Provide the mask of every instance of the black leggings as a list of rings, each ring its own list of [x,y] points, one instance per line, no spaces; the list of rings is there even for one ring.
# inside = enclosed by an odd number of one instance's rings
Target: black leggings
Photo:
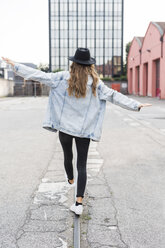
[[[90,138],[78,137],[67,134],[60,131],[59,132],[59,139],[61,143],[63,149],[64,155],[64,164],[65,170],[69,180],[74,179],[73,170],[72,158],[73,160],[72,143],[74,137],[75,139],[75,140],[77,151],[77,169],[78,173],[77,186],[77,193],[76,197],[84,197],[84,193],[87,179],[87,174],[86,167],[88,151],[89,146],[90,142]]]

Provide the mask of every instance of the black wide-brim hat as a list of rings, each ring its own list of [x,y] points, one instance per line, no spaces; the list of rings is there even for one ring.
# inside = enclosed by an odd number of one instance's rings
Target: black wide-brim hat
[[[79,64],[85,65],[89,65],[97,63],[96,62],[95,58],[94,58],[90,56],[90,52],[88,48],[77,48],[77,49],[74,56],[70,56],[68,59]]]

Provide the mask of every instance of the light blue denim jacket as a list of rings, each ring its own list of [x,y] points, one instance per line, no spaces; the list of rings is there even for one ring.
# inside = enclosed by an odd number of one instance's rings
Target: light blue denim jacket
[[[42,127],[48,130],[55,132],[59,130],[66,133],[76,136],[81,137],[85,137],[89,138],[93,141],[100,141],[102,131],[102,127],[106,104],[106,101],[109,101],[126,109],[135,111],[139,111],[138,107],[141,103],[124,95],[117,91],[112,89],[105,85],[103,81],[99,79],[96,91],[96,98],[92,92],[92,84],[93,80],[91,76],[88,76],[87,89],[87,93],[85,98],[77,98],[74,96],[69,96],[67,91],[68,85],[67,79],[69,79],[70,75],[69,71],[62,71],[54,73],[46,73],[36,69],[23,65],[19,63],[15,63],[14,69],[15,73],[22,77],[26,80],[32,80],[40,82],[50,87],[49,97],[46,114],[43,123]]]

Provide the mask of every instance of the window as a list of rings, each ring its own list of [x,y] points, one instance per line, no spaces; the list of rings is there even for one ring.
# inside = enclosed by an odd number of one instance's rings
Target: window
[[[106,76],[113,72],[111,62],[112,56],[113,54],[116,61],[116,68],[113,70],[117,73],[121,67],[122,41],[122,0],[103,0],[105,1],[99,0],[59,0],[51,0],[51,14],[50,18],[51,22],[51,51],[52,61],[54,67],[59,68],[59,61],[60,59],[61,68],[68,68],[68,62],[65,56],[73,56],[76,50],[77,46],[81,47],[85,47],[87,46],[90,50],[91,56],[96,56],[97,65],[99,65],[99,70],[103,75],[103,63],[105,63],[104,68],[104,72]],[[58,50],[60,45],[60,51]],[[114,14],[113,11],[113,6],[114,8]]]

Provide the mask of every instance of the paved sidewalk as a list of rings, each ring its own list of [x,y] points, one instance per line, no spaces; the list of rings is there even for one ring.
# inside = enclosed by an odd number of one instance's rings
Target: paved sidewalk
[[[17,236],[17,244],[19,248],[50,248],[54,247],[69,248],[73,248],[73,217],[69,210],[69,208],[73,201],[73,189],[68,187],[68,183],[66,182],[65,177],[63,162],[63,152],[60,145],[58,141],[57,142],[54,154],[44,175],[38,187],[37,191],[33,195],[31,204],[26,214],[26,218],[23,225],[19,230]]]
[[[110,247],[119,247],[124,248],[122,247],[127,247],[123,240],[122,241],[122,236],[118,225],[117,214],[117,210],[114,203],[113,197],[113,193],[111,189],[107,183],[105,177],[103,170],[103,165],[104,161],[102,157],[98,151],[98,142],[92,142],[89,151],[87,164],[88,170],[88,180],[86,190],[86,195],[84,203],[85,207],[84,212],[81,219],[81,228],[82,226],[81,232],[82,236],[81,247],[86,248],[91,247],[89,248]]]

